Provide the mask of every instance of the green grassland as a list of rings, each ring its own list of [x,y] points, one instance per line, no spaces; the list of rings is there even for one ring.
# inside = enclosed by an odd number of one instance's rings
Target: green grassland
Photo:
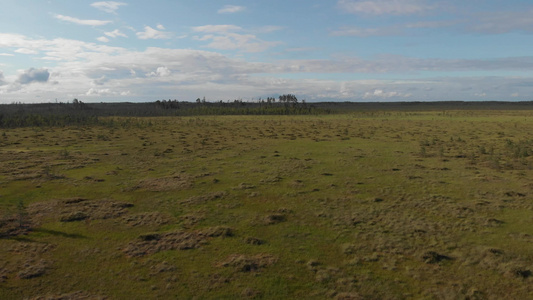
[[[224,116],[129,118],[111,117],[99,125],[84,126],[0,129],[0,299],[86,299],[304,299],[527,299],[533,297],[533,111],[488,110],[448,111],[377,111],[313,116]]]

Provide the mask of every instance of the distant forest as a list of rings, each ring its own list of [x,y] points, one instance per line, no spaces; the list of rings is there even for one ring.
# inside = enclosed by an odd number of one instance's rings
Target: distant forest
[[[88,103],[75,99],[70,102],[30,104],[16,103],[0,105],[0,128],[11,128],[31,126],[61,126],[98,124],[106,121],[103,117],[141,117],[174,116],[228,115],[292,115],[329,114],[333,111],[326,107],[320,107],[315,104],[309,104],[304,101],[299,101],[294,94],[281,95],[278,99],[272,98],[260,99],[254,102],[245,102],[241,100],[210,102],[199,98],[194,102],[171,100],[159,100],[152,102],[133,103],[129,102],[113,103]]]
[[[171,100],[158,100],[154,102],[147,102],[133,103],[129,102],[107,103],[85,103],[77,99],[64,103],[51,103],[29,104],[18,103],[6,104],[0,104],[0,128],[10,128],[34,126],[61,126],[103,124],[110,121],[103,117],[145,117],[168,116],[235,115],[313,115],[353,112],[390,111],[464,110],[533,110],[533,101],[523,102],[505,102],[501,101],[481,102],[446,101],[442,102],[321,102],[309,103],[305,101],[299,101],[295,95],[288,94],[273,98],[260,99],[253,102],[246,102],[241,100],[210,102],[199,98],[194,102]]]

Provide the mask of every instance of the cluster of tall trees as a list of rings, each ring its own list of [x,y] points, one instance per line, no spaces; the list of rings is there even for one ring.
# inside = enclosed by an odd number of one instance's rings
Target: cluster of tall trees
[[[279,97],[279,101],[282,103],[298,103],[298,100],[296,96],[292,94],[287,94],[285,95],[280,95]]]
[[[156,106],[157,106],[164,109],[175,109],[179,108],[179,101],[177,100],[171,100],[169,99],[168,101],[163,99],[164,100],[158,100],[155,102]]]
[[[283,94],[285,95],[280,95],[278,98],[279,103],[290,103],[297,104],[298,102],[298,100],[296,96],[292,94]],[[261,103],[265,103],[270,104],[276,103],[276,98],[272,97],[268,97],[265,99],[259,98],[259,102]],[[305,100],[302,102],[305,103]]]

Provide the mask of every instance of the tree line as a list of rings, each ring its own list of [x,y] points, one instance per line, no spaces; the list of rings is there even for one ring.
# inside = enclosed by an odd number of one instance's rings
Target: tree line
[[[194,102],[171,100],[159,100],[152,102],[133,103],[129,102],[115,103],[85,103],[80,100],[76,99],[66,103],[51,103],[29,104],[18,103],[6,104],[0,104],[0,128],[32,127],[52,126],[56,127],[76,125],[91,125],[105,123],[104,117],[120,116],[127,117],[185,116],[216,115],[292,115],[329,114],[331,110],[324,108],[320,108],[302,101],[298,101],[297,97],[291,94],[279,95],[278,100],[270,97],[252,102],[248,102],[240,100],[209,102],[199,98]]]

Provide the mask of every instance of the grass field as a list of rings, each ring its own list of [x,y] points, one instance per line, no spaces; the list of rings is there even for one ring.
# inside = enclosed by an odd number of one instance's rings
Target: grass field
[[[320,116],[239,116],[115,118],[105,126],[50,128],[0,129],[0,299],[58,299],[62,297],[124,299],[326,299],[527,299],[533,297],[533,111],[488,111],[363,112]]]

